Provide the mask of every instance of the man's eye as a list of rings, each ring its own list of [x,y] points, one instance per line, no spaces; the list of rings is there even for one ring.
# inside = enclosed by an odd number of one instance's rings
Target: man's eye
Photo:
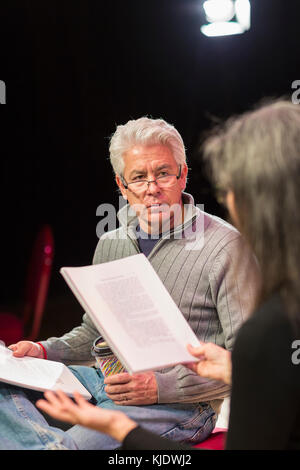
[[[134,181],[143,180],[144,178],[144,176],[142,175],[138,175],[134,177],[132,181]]]
[[[163,171],[159,172],[158,178],[159,177],[164,176],[168,176],[168,172],[166,171]]]

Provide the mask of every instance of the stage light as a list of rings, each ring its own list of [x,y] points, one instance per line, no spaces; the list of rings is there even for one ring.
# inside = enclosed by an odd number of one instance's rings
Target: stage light
[[[232,0],[210,0],[204,2],[203,6],[208,21],[212,23],[217,22],[226,22],[230,21],[233,17],[235,12],[234,11],[234,4]]]
[[[249,0],[207,0],[203,3],[203,7],[207,24],[203,25],[201,28],[202,33],[207,36],[226,36],[230,35],[241,34],[250,29],[251,21],[251,6]]]
[[[238,22],[245,30],[249,30],[251,25],[251,8],[250,1],[248,0],[236,0],[235,4],[235,8],[236,16]]]

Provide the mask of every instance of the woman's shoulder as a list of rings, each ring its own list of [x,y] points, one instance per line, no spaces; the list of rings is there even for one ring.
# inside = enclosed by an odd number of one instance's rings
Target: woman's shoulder
[[[250,362],[265,361],[271,360],[276,361],[283,361],[292,356],[292,344],[295,338],[292,325],[279,294],[274,294],[262,304],[259,307],[248,320],[244,323],[240,329],[236,339],[233,356],[239,355],[239,360],[243,358]]]

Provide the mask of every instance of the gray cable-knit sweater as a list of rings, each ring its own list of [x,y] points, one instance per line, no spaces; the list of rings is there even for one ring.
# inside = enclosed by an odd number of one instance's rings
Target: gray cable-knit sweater
[[[226,222],[195,207],[193,197],[183,192],[183,201],[185,205],[185,213],[184,224],[177,227],[171,234],[163,236],[156,244],[148,258],[163,283],[200,341],[213,342],[231,351],[239,327],[246,319],[253,309],[256,289],[257,265],[254,258],[249,252],[238,231]],[[176,366],[155,372],[158,386],[158,403],[191,402],[211,402],[229,395],[229,387],[218,381],[201,378],[183,365]],[[60,338],[52,337],[42,343],[47,351],[48,358],[70,364],[88,364],[93,360],[90,352],[93,342],[99,335],[88,315],[84,313],[82,324]],[[100,238],[94,255],[93,264],[106,262],[137,254],[139,249],[135,234],[136,218],[128,215],[128,205],[119,210],[120,229],[105,234]]]

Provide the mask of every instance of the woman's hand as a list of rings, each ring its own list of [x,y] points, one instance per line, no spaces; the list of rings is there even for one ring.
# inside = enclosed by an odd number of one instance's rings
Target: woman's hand
[[[217,380],[220,380],[227,384],[231,384],[231,352],[213,343],[203,343],[198,347],[194,347],[188,344],[187,348],[190,354],[200,359],[198,363],[191,363],[186,366],[201,376]]]
[[[44,393],[45,399],[37,400],[36,406],[47,413],[54,418],[59,420],[68,422],[72,424],[78,424],[101,432],[109,435],[118,441],[122,442],[126,436],[133,428],[137,427],[137,424],[120,411],[107,410],[95,406],[86,401],[78,392],[74,392],[74,396],[75,402],[68,397],[63,391],[57,390],[56,392],[48,391]]]

